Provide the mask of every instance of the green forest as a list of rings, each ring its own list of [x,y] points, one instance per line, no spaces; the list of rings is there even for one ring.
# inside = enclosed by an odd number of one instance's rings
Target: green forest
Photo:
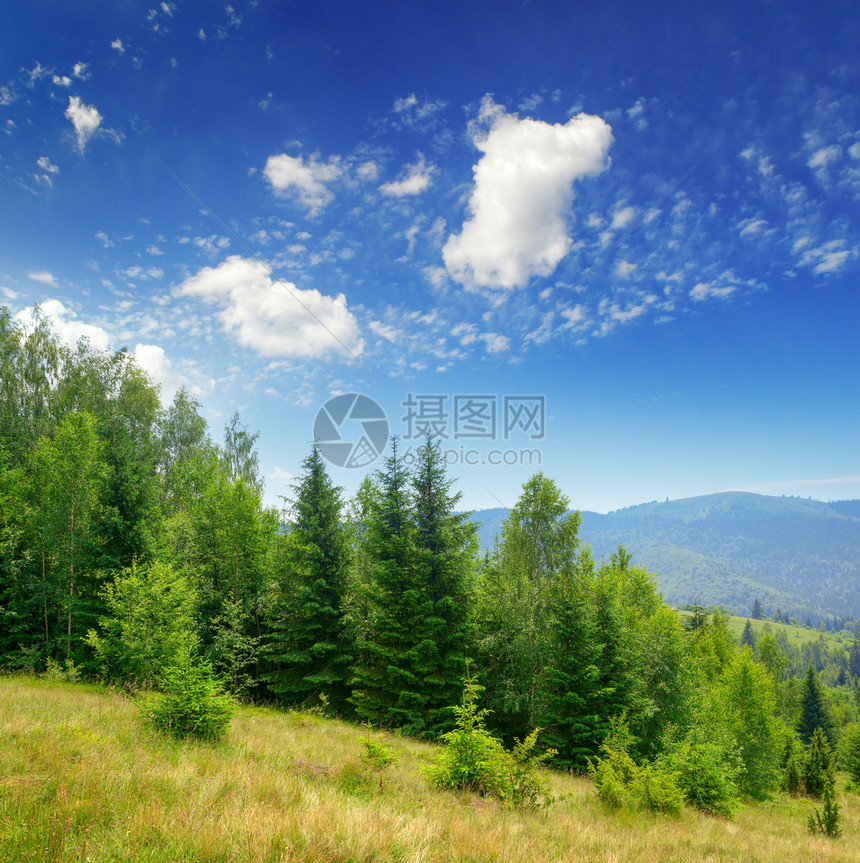
[[[283,512],[264,507],[254,435],[235,414],[215,441],[193,396],[181,389],[168,406],[128,352],[99,352],[83,341],[71,350],[60,343],[36,308],[29,326],[22,326],[3,308],[0,320],[0,665],[7,670],[104,681],[134,693],[200,674],[236,700],[302,708],[431,740],[443,738],[468,719],[513,751],[525,742],[558,769],[591,772],[604,800],[671,809],[677,799],[717,814],[729,814],[741,795],[761,797],[780,790],[826,798],[838,765],[860,783],[860,648],[856,640],[799,650],[771,630],[736,638],[723,611],[696,606],[685,616],[663,603],[654,575],[636,564],[622,546],[600,563],[580,540],[580,517],[553,479],[539,472],[526,482],[489,552],[480,554],[475,523],[458,509],[459,497],[437,444],[428,438],[408,466],[393,442],[381,469],[366,477],[353,500],[343,500],[315,446],[294,458],[300,473]]]

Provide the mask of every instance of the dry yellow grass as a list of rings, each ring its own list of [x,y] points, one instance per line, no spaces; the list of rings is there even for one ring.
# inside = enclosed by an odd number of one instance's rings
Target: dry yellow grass
[[[120,695],[95,688],[23,678],[0,678],[0,861],[209,861],[223,863],[262,863],[266,861],[427,861],[610,861],[643,863],[699,861],[833,861],[860,861],[860,796],[840,793],[844,833],[838,841],[809,837],[804,829],[810,802],[783,798],[745,806],[731,823],[686,810],[677,818],[633,812],[609,812],[596,800],[589,780],[553,773],[554,792],[562,798],[547,811],[523,813],[504,809],[495,802],[433,790],[422,776],[421,766],[434,747],[391,736],[386,739],[399,755],[396,765],[385,773],[382,791],[376,778],[367,775],[359,759],[361,730],[347,724],[260,708],[241,708],[234,719],[228,742],[220,746],[174,744],[157,738],[141,724],[136,707]]]

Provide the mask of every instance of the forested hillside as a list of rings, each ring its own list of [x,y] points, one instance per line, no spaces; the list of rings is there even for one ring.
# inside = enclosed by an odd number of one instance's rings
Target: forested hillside
[[[604,515],[583,511],[581,537],[598,559],[606,557],[621,543],[632,553],[633,559],[655,573],[665,600],[679,605],[698,601],[705,605],[721,605],[743,615],[759,596],[770,614],[778,610],[803,622],[809,615],[816,624],[823,617],[860,617],[860,501],[824,502],[735,492],[633,506]],[[507,513],[503,508],[476,512],[482,546],[489,548]]]
[[[19,325],[3,309],[0,319],[0,667],[74,679],[99,679],[135,692],[141,688],[225,690],[235,698],[306,708],[424,738],[450,740],[455,728],[506,764],[528,764],[534,750],[560,768],[593,771],[598,793],[622,803],[676,812],[684,803],[727,816],[741,796],[776,792],[803,763],[817,765],[815,774],[790,788],[820,795],[832,770],[831,747],[839,745],[844,765],[860,762],[860,732],[857,728],[860,648],[848,640],[805,657],[769,631],[738,643],[724,614],[697,606],[685,621],[662,601],[654,575],[620,544],[600,558],[582,539],[582,518],[556,483],[541,472],[531,477],[502,523],[491,553],[480,555],[475,523],[462,512],[438,442],[428,437],[407,466],[395,440],[380,470],[366,477],[354,499],[344,502],[317,447],[293,457],[300,471],[285,511],[265,509],[254,435],[234,414],[215,443],[193,397],[182,389],[168,407],[128,352],[101,353],[82,341],[73,351],[60,345],[37,310],[29,327]],[[729,524],[742,523],[748,497],[724,495],[709,502],[681,501],[663,522],[693,531],[716,508]],[[488,789],[488,777],[451,770],[451,786]],[[774,528],[772,538],[796,549],[805,535],[799,518],[794,537]],[[634,544],[647,538],[642,522],[620,514]],[[821,511],[820,524],[845,526],[849,537],[854,519]]]

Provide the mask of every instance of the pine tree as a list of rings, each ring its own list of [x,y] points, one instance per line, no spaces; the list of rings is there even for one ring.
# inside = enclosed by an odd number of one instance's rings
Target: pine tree
[[[750,647],[754,651],[756,642],[749,618],[746,622],[742,635],[741,641],[741,645]]]
[[[280,591],[271,604],[271,633],[268,653],[275,668],[267,676],[271,690],[291,704],[311,704],[322,695],[335,713],[342,713],[348,708],[350,655],[344,627],[344,591],[349,560],[349,547],[341,516],[340,490],[331,483],[318,449],[315,444],[311,453],[302,464],[303,472],[295,487],[294,522],[290,527],[291,540],[287,560],[287,572],[283,573],[279,583]]]
[[[832,724],[825,701],[825,696],[817,674],[812,665],[808,665],[801,693],[801,714],[797,730],[802,740],[806,743],[810,742],[816,729],[821,729],[829,740],[833,733]]]
[[[761,620],[765,615],[763,607],[760,598],[756,597],[753,606],[751,614],[752,619]]]

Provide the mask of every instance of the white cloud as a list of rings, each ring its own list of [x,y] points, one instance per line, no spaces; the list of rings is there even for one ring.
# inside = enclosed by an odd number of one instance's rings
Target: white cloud
[[[78,145],[78,150],[83,153],[86,144],[98,131],[102,118],[95,106],[88,106],[83,104],[77,96],[71,96],[65,115],[72,123],[75,129]]]
[[[626,278],[636,270],[638,265],[634,263],[624,260],[619,260],[615,266],[615,274],[621,278]]]
[[[430,185],[434,167],[426,165],[423,155],[419,154],[419,158],[416,163],[407,167],[406,174],[402,179],[383,184],[380,188],[380,192],[385,196],[401,197],[419,194],[427,189]]]
[[[51,286],[56,286],[57,283],[55,278],[51,272],[42,270],[43,271],[32,271],[27,273],[28,278],[34,281]]]
[[[40,303],[41,312],[49,319],[51,330],[66,344],[74,347],[81,338],[87,339],[92,347],[97,350],[107,350],[110,344],[110,339],[108,334],[103,328],[83,322],[77,319],[76,314],[59,300],[50,299]],[[30,322],[31,309],[24,309],[16,315],[16,319],[26,326]]]
[[[364,347],[355,318],[348,309],[344,295],[329,297],[314,289],[299,289],[293,283],[273,280],[266,266],[260,262],[232,255],[216,268],[206,267],[183,282],[177,292],[182,295],[196,297],[220,307],[218,315],[225,331],[241,344],[266,357],[318,357],[332,351],[339,352],[346,348],[351,354],[360,354]]]
[[[59,76],[55,75],[52,77],[52,81],[55,86],[67,87],[71,86],[72,82],[71,78],[67,76]]]
[[[10,87],[3,85],[5,86],[0,86],[0,106],[7,106],[13,103],[17,99],[17,95]]]
[[[807,163],[809,167],[814,169],[821,168],[825,168],[827,165],[841,157],[842,151],[840,147],[836,145],[819,148],[810,158]]]
[[[268,157],[263,173],[277,195],[292,194],[314,216],[333,199],[333,194],[326,184],[333,182],[341,176],[342,170],[338,159],[334,158],[326,162],[320,162],[317,156],[311,156],[307,163],[301,156],[293,157],[286,154],[281,154]]]
[[[806,250],[800,260],[801,265],[813,266],[813,272],[817,274],[829,273],[838,270],[849,259],[856,256],[856,249],[844,249],[845,241],[840,239],[828,242],[818,247]],[[807,245],[799,240],[795,245],[795,251]]]
[[[91,77],[91,73],[88,68],[88,64],[82,62],[74,63],[73,72],[74,77],[80,80],[86,80]]]
[[[140,368],[146,372],[154,382],[161,386],[161,399],[164,404],[172,401],[177,391],[184,386],[189,386],[189,381],[187,377],[173,367],[171,360],[167,357],[163,348],[157,345],[140,343],[135,346],[133,353],[135,359]]]
[[[470,218],[465,222],[461,233],[449,237],[443,249],[444,260],[450,276],[468,287],[512,288],[524,285],[534,275],[549,275],[569,251],[571,243],[567,233],[566,219],[574,197],[573,182],[578,178],[599,173],[606,167],[607,154],[612,138],[610,127],[599,117],[580,114],[562,126],[506,114],[487,97],[480,118],[491,124],[487,134],[474,133],[473,142],[483,155],[473,169],[474,185],[469,203]]]
[[[51,163],[48,157],[42,156],[37,160],[37,164],[43,173],[33,175],[36,180],[50,186],[52,185],[52,177],[60,173],[59,167]]]
[[[116,51],[120,54],[124,53],[126,49],[122,42],[121,38],[117,38],[110,43],[111,48]]]
[[[613,230],[622,229],[628,226],[635,216],[635,210],[631,205],[617,209],[613,216],[612,221],[610,226]]]
[[[367,161],[362,163],[357,167],[355,173],[359,180],[374,182],[379,179],[379,169],[377,163],[373,161]]]
[[[750,217],[738,223],[736,227],[739,231],[740,236],[752,236],[761,233],[767,225],[766,220]]]
[[[690,294],[691,298],[697,301],[704,301],[708,299],[725,299],[735,292],[737,286],[732,284],[721,284],[713,282],[699,282],[691,289]]]

